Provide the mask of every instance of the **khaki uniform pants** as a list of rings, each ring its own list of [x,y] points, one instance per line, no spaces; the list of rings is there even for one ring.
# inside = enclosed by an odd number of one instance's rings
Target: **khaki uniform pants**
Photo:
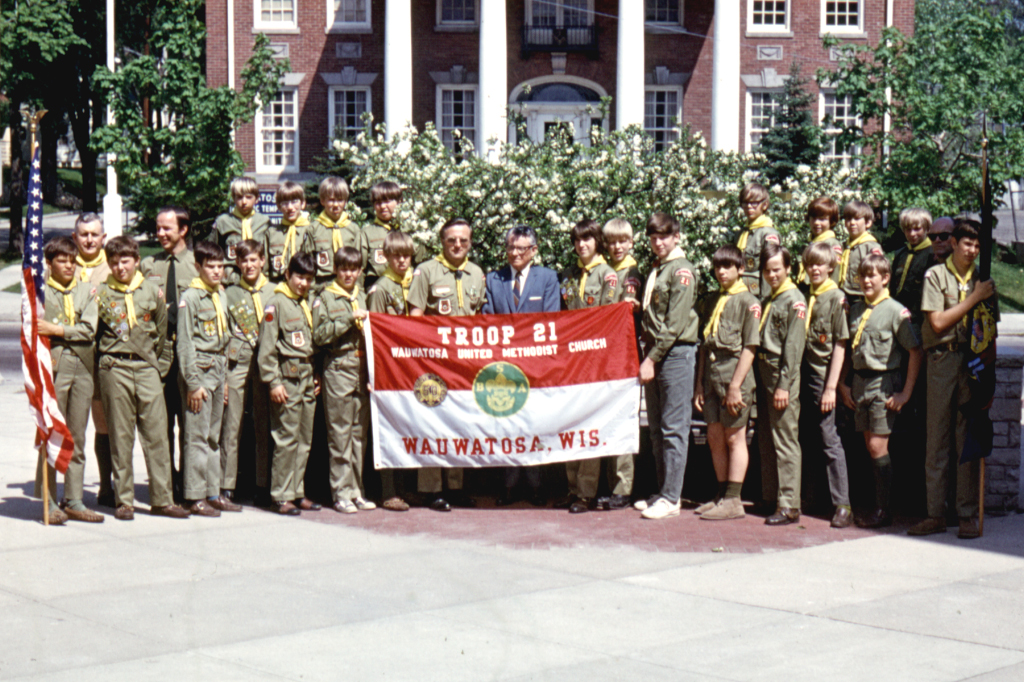
[[[629,496],[632,492],[635,466],[633,454],[604,458],[608,484],[611,494]]]
[[[801,478],[802,454],[799,441],[800,383],[798,376],[790,394],[787,408],[781,411],[774,409],[774,394],[764,387],[777,385],[778,369],[759,358],[757,363],[760,381],[758,387],[758,437],[762,476],[762,496],[766,502],[775,498],[779,507],[799,509],[801,505]]]
[[[133,360],[107,355],[100,358],[99,376],[103,405],[110,437],[115,496],[117,504],[134,505],[133,450],[137,425],[149,478],[150,502],[152,506],[165,506],[173,503],[171,488],[171,462],[167,437],[167,411],[164,399],[164,385],[157,370],[144,360]]]
[[[440,493],[442,490],[442,468],[438,467],[427,467],[418,469],[417,480],[417,488],[419,492],[426,493]],[[463,486],[464,473],[462,468],[446,468],[447,486],[449,490],[461,490]]]
[[[944,517],[946,504],[949,466],[956,467],[956,501],[957,513],[959,517],[975,518],[979,510],[979,477],[980,465],[978,461],[957,464],[966,439],[967,421],[959,408],[970,400],[970,390],[962,352],[937,349],[926,350],[927,377],[927,449],[925,467],[928,516],[933,517]]]
[[[227,491],[236,489],[240,444],[245,411],[251,408],[254,437],[256,487],[268,488],[270,475],[268,422],[270,412],[268,390],[260,379],[254,351],[245,345],[240,352],[237,361],[228,361],[226,378],[228,397],[223,416],[221,438],[221,468],[223,477],[220,486]]]
[[[595,497],[597,492],[601,468],[601,458],[592,458],[582,460],[566,461],[566,471],[569,494],[580,498],[591,499]]]
[[[219,495],[222,476],[219,444],[224,408],[224,391],[226,368],[226,357],[199,352],[197,360],[201,365],[211,361],[210,367],[202,371],[201,386],[208,394],[198,413],[191,412],[188,407],[188,390],[184,378],[179,374],[179,390],[182,397],[182,413],[184,417],[184,434],[185,446],[183,461],[184,495],[187,500],[200,500]]]
[[[312,365],[303,363],[300,375],[294,378],[286,377],[281,380],[289,398],[282,404],[271,402],[271,431],[275,447],[273,458],[271,484],[271,495],[273,500],[279,502],[290,501],[304,497],[304,478],[311,445],[316,403],[314,392]]]
[[[334,501],[349,500],[364,496],[362,477],[367,428],[369,421],[369,401],[365,391],[366,378],[361,370],[361,359],[354,352],[326,359],[323,375],[323,401],[330,455],[330,483]]]
[[[94,388],[93,367],[86,367],[76,353],[66,348],[62,352],[57,366],[53,368],[54,374],[54,387],[58,405],[74,441],[74,451],[64,477],[64,498],[70,501],[79,501],[83,499],[86,433]],[[41,458],[37,465],[35,496],[42,497],[42,475],[44,462]],[[49,467],[49,495],[51,500],[57,500],[56,479],[56,471]]]

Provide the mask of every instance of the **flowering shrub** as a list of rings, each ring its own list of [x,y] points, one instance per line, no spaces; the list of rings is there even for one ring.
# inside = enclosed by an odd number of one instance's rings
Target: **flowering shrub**
[[[473,154],[468,140],[462,140],[462,154],[451,153],[430,124],[421,132],[409,129],[386,142],[382,125],[372,129],[368,121],[367,129],[353,141],[335,140],[332,147],[342,167],[355,169],[349,184],[357,194],[381,180],[394,180],[405,188],[399,215],[402,227],[420,241],[439,252],[438,228],[451,217],[465,217],[474,227],[474,251],[471,257],[486,270],[505,265],[503,233],[515,224],[527,224],[538,230],[540,262],[559,270],[576,258],[568,234],[573,224],[588,217],[602,223],[618,216],[631,222],[636,238],[635,256],[643,264],[652,261],[644,229],[650,214],[660,210],[675,216],[682,223],[682,247],[710,284],[713,280],[710,259],[716,247],[733,241],[744,223],[737,196],[743,183],[760,180],[764,157],[711,151],[700,135],[684,129],[677,140],[663,151],[655,151],[653,140],[636,127],[608,134],[595,128],[588,146],[558,134],[540,144],[527,140],[503,146],[494,164]],[[824,164],[814,167],[801,166],[785,186],[771,186],[772,204],[770,212],[788,247],[801,249],[808,239],[804,211],[811,199],[826,193],[841,204],[857,194],[857,176],[837,165]],[[366,210],[350,205],[349,213],[357,220],[373,217]]]

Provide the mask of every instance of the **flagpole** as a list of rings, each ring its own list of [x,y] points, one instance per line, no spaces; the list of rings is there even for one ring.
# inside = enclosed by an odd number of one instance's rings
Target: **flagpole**
[[[982,190],[980,247],[979,280],[985,281],[991,278],[991,266],[993,246],[993,210],[989,171],[987,124],[987,114],[983,111],[982,118],[981,167],[982,175]],[[985,474],[986,458],[981,456],[979,467],[979,535],[983,535],[985,504]]]
[[[45,441],[40,444],[39,453],[42,463],[42,484],[43,518],[44,526],[49,526],[49,473],[51,468],[46,455],[46,445]],[[43,116],[47,113],[47,110],[40,110],[31,116],[30,121],[30,158],[34,159],[37,146],[37,142],[36,138],[39,122]]]

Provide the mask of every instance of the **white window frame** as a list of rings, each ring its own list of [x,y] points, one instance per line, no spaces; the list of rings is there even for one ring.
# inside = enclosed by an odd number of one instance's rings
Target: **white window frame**
[[[645,113],[644,128],[645,132],[651,133],[654,131],[660,131],[664,132],[675,131],[675,138],[672,140],[665,140],[663,144],[667,145],[679,139],[682,125],[683,109],[683,88],[679,86],[649,85],[645,87]],[[648,128],[646,110],[648,93],[656,93],[659,92],[675,93],[676,98],[676,111],[669,125],[664,127]]]
[[[461,91],[474,93],[474,118],[473,135],[470,141],[474,146],[474,153],[478,153],[482,146],[478,142],[480,127],[480,99],[478,86],[470,84],[438,84],[436,88],[435,128],[439,138],[443,141],[443,134],[445,129],[443,125],[443,93],[447,91]]]
[[[826,22],[827,18],[826,8],[829,3],[836,0],[820,0],[820,26],[821,34],[850,35],[856,35],[863,34],[865,23],[864,18],[865,4],[864,0],[844,0],[858,5],[858,23],[853,26],[827,26]]]
[[[856,167],[859,163],[859,155],[861,150],[859,145],[853,145],[846,153],[837,155],[829,152],[833,149],[836,135],[840,132],[839,128],[825,128],[826,102],[828,96],[836,96],[835,90],[823,88],[819,93],[818,101],[819,107],[818,121],[824,134],[824,148],[821,155],[821,159],[832,161],[837,160],[841,161],[844,168]],[[859,115],[854,115],[855,126],[863,128],[863,122]]]
[[[366,20],[363,22],[336,22],[335,0],[326,0],[326,33],[370,33],[372,30],[372,4],[373,0],[365,0],[366,6]]]
[[[329,143],[333,142],[335,138],[336,128],[336,104],[335,95],[339,92],[363,92],[366,96],[366,112],[372,112],[372,95],[370,86],[330,86],[328,89],[328,123]],[[358,126],[362,129],[362,121]]]
[[[748,88],[746,92],[745,103],[745,152],[748,153],[755,151],[757,144],[753,139],[755,131],[753,127],[753,105],[754,95],[766,95],[770,96],[780,94],[783,88]],[[762,133],[771,128],[758,128],[756,132]],[[773,109],[777,110],[779,106],[777,102],[773,101]]]
[[[292,157],[293,164],[280,165],[268,164],[264,163],[263,138],[263,111],[264,107],[262,104],[257,112],[255,122],[256,153],[255,157],[257,173],[267,173],[298,172],[300,162],[300,133],[299,114],[300,110],[298,92],[297,87],[288,87],[282,86],[278,92],[292,94],[294,106],[294,137]]]
[[[779,0],[747,0],[747,32],[751,34],[785,34],[791,32],[792,14],[792,5],[794,0],[785,0],[785,23],[781,25],[774,24],[770,25],[754,23],[755,3],[766,1],[770,1],[774,2]]]
[[[556,24],[552,28],[565,26],[564,19],[564,0],[548,0],[546,1],[557,3],[556,8]],[[524,0],[526,23],[527,27],[542,28],[544,27],[534,26],[533,19],[533,0]],[[586,23],[584,25],[589,27],[594,25],[594,0],[587,0],[587,6],[585,12]]]
[[[262,18],[262,0],[253,0],[254,18],[254,22],[253,26],[254,30],[264,30],[269,32],[286,31],[294,31],[298,29],[297,16],[297,10],[298,0],[290,0],[292,5],[292,21],[264,21]]]
[[[649,27],[674,27],[683,25],[685,0],[677,0],[678,6],[678,21],[673,21],[647,20],[647,3],[658,0],[644,0],[644,9],[645,25]]]
[[[473,0],[474,8],[474,21],[465,21],[443,20],[443,4],[444,0],[436,0],[436,21],[435,25],[439,27],[464,28],[474,28],[479,26],[480,8],[480,0]]]

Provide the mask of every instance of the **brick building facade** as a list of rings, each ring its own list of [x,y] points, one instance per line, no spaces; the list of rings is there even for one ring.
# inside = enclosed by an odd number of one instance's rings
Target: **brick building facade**
[[[671,139],[676,118],[706,136],[716,148],[749,150],[771,119],[771,92],[780,88],[793,60],[800,61],[808,78],[820,67],[835,66],[834,55],[821,46],[824,33],[833,33],[850,42],[876,44],[885,25],[895,25],[907,34],[913,31],[914,0],[459,0],[207,0],[207,74],[211,87],[235,82],[251,53],[254,33],[266,33],[278,55],[289,59],[290,69],[275,100],[267,104],[255,123],[241,128],[235,142],[250,171],[264,183],[305,174],[314,158],[321,156],[338,128],[355,134],[364,110],[393,128],[408,120],[419,129],[431,121],[450,144],[455,128],[484,148],[486,138],[515,136],[504,117],[506,106],[524,115],[530,137],[541,136],[568,120],[582,139],[591,124],[613,129],[625,123],[639,122],[658,139]],[[816,116],[849,117],[849,108],[830,91],[811,85],[817,92]],[[591,112],[603,96],[615,97],[623,92],[605,119]]]

